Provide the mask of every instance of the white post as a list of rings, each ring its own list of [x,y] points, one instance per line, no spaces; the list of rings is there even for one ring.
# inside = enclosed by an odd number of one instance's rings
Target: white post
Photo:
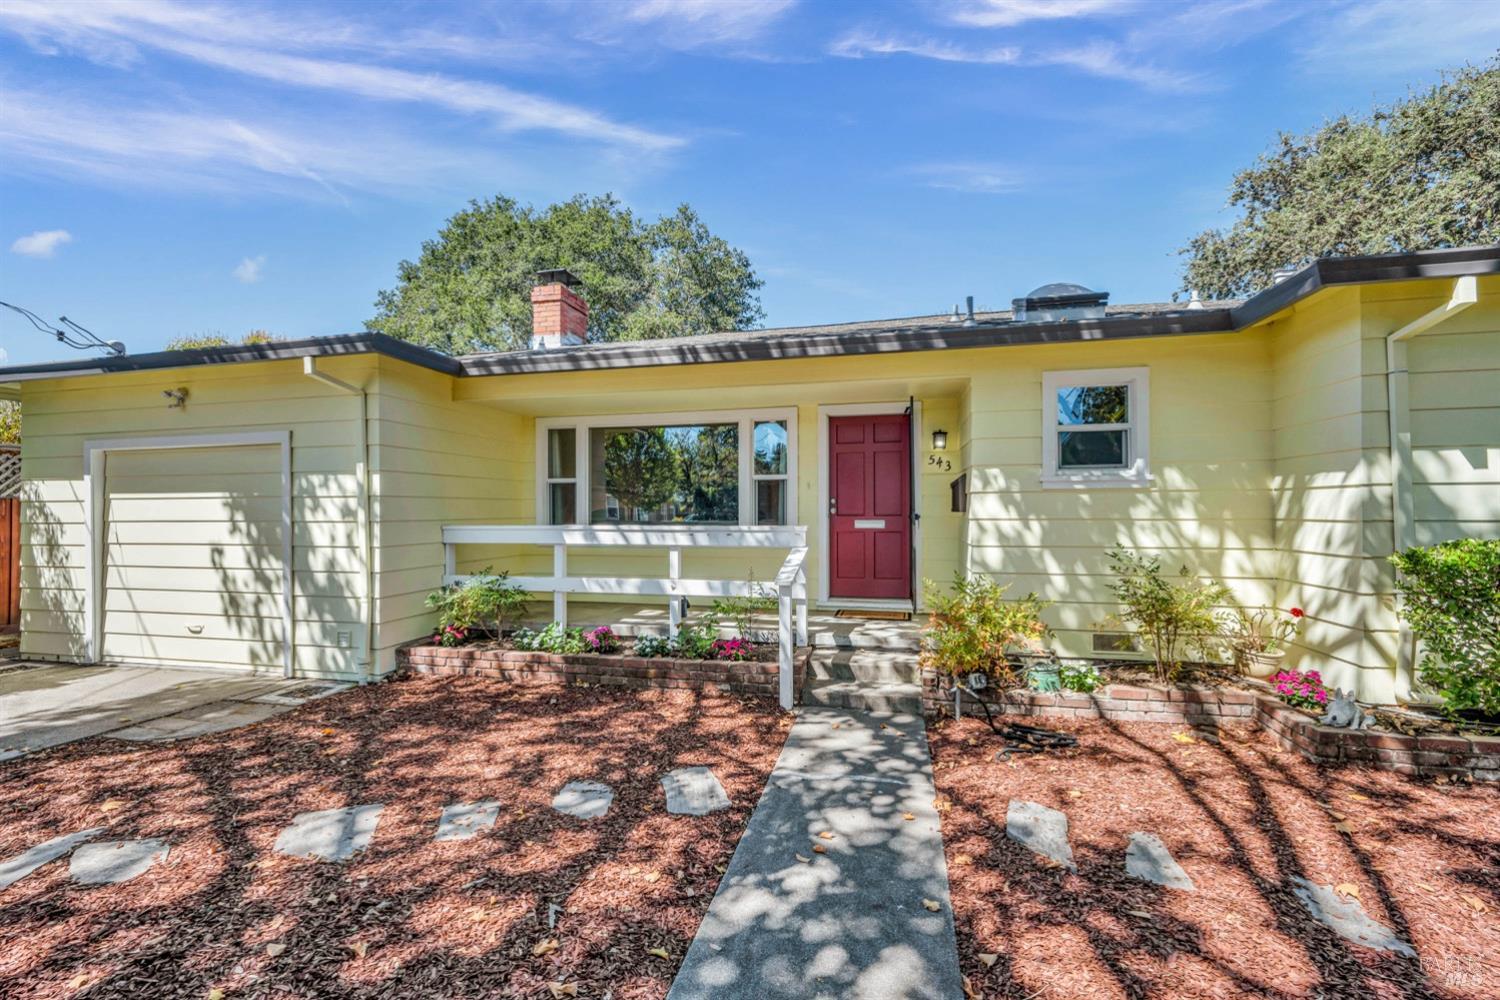
[[[793,708],[793,618],[792,609],[793,601],[791,585],[782,585],[779,589],[778,616],[779,668],[779,699],[781,707],[786,710]]]
[[[456,546],[451,543],[444,543],[444,577],[446,582],[447,578],[456,575]]]
[[[554,590],[554,612],[553,617],[560,627],[566,627],[567,621],[567,593],[562,588],[560,578],[567,576],[567,547],[565,543],[554,544],[553,576],[560,579],[555,585],[558,589]]]
[[[796,633],[796,641],[798,646],[807,646],[809,641],[807,616],[808,612],[807,589],[807,579],[805,570],[799,566],[793,591],[795,603]]]
[[[669,599],[669,638],[676,638],[682,623],[682,610],[681,595],[676,593],[674,586],[673,593]],[[669,547],[668,552],[668,578],[674,584],[681,579],[682,567],[682,552],[680,547]]]

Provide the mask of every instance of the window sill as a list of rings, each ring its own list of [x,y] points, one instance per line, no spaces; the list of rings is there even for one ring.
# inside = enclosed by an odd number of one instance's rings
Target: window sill
[[[1043,476],[1040,483],[1044,489],[1134,488],[1139,489],[1151,488],[1155,481],[1154,476],[1147,474],[1143,476],[1127,476],[1123,475],[1109,476]]]

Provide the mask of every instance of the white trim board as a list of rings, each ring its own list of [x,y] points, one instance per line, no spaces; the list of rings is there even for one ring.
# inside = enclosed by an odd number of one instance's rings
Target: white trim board
[[[282,490],[283,570],[282,618],[286,637],[283,646],[283,675],[292,677],[294,648],[293,609],[293,540],[291,466],[291,431],[206,433],[90,439],[85,441],[83,452],[86,531],[85,650],[88,663],[99,663],[102,647],[102,594],[104,563],[102,545],[104,534],[103,516],[106,480],[106,458],[109,452],[195,448],[261,446],[278,446],[280,450],[280,470]]]
[[[832,598],[829,593],[830,533],[828,523],[829,497],[829,417],[901,414],[911,405],[913,431],[910,436],[911,462],[909,473],[911,479],[913,584],[920,571],[922,557],[920,468],[919,461],[920,438],[923,432],[921,399],[901,399],[882,402],[819,405],[818,412],[817,474],[819,553],[817,606],[829,608],[915,610],[917,595],[914,591],[906,601]]]
[[[1041,483],[1044,489],[1103,486],[1112,487],[1140,487],[1149,485],[1152,480],[1149,457],[1150,433],[1149,367],[1100,369],[1054,370],[1042,372],[1042,450]],[[1063,387],[1122,385],[1127,386],[1130,421],[1125,424],[1108,426],[1125,430],[1128,464],[1121,468],[1094,468],[1066,471],[1058,469],[1058,452],[1057,393]]]
[[[549,430],[567,428],[575,430],[575,517],[580,519],[576,526],[587,526],[590,489],[590,453],[589,432],[592,428],[637,425],[673,426],[732,422],[739,424],[739,526],[755,526],[755,492],[753,471],[754,427],[756,422],[783,421],[787,424],[788,442],[786,527],[798,525],[798,428],[796,407],[610,414],[575,417],[537,418],[535,430],[535,524],[549,525],[550,501],[547,455],[547,435]]]

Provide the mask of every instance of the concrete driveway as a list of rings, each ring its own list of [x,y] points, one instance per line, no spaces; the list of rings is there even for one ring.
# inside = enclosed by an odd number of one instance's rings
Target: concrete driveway
[[[315,681],[233,675],[203,670],[140,667],[25,664],[0,671],[0,761],[33,751],[99,735],[138,741],[181,739],[259,722],[311,699],[348,687]]]

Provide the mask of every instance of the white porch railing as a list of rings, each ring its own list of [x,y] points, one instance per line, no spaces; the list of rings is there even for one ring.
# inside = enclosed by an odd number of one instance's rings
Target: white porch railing
[[[553,619],[566,626],[568,594],[647,596],[669,596],[669,634],[675,637],[681,624],[681,597],[764,596],[765,585],[748,580],[694,579],[682,577],[683,548],[785,548],[788,553],[773,583],[778,605],[779,697],[783,709],[793,707],[793,653],[796,646],[807,644],[806,527],[777,527],[612,526],[590,527],[495,525],[449,525],[441,529],[445,553],[444,584],[460,583],[469,577],[456,573],[458,544],[549,545],[553,551],[553,571],[551,576],[511,576],[509,581],[529,591],[553,593]],[[628,548],[661,548],[667,551],[667,576],[658,578],[628,578],[569,575],[568,548]]]

